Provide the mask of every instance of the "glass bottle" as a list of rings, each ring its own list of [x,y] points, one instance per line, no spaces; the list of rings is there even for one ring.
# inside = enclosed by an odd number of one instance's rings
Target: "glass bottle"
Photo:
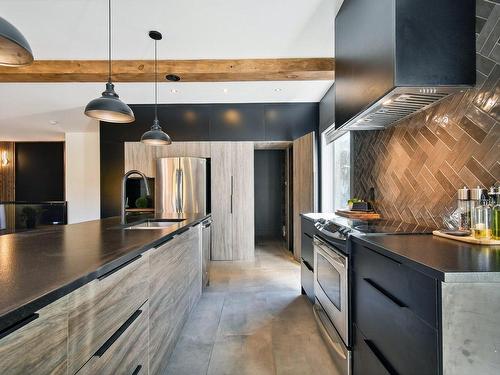
[[[492,210],[491,227],[491,235],[492,239],[496,240],[500,240],[500,187],[496,187],[498,188],[495,188],[494,201]]]
[[[470,230],[471,213],[470,212],[470,190],[464,186],[464,188],[458,190],[457,199],[457,207],[459,215],[459,230],[467,231]]]
[[[475,228],[475,218],[474,211],[475,213],[475,208],[481,204],[481,198],[483,194],[486,190],[478,186],[476,188],[472,188],[470,191],[469,211],[471,216],[470,228],[473,229]]]
[[[474,208],[474,215],[473,223],[474,221],[473,234],[476,239],[491,239],[491,206],[489,205],[489,201],[487,192],[485,191],[481,196],[481,203]]]

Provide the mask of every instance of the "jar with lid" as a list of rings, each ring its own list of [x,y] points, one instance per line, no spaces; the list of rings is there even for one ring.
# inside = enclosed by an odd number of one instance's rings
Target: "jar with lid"
[[[481,196],[480,204],[474,208],[473,215],[473,234],[476,239],[491,239],[491,207],[489,203],[488,193],[485,189]]]
[[[494,191],[492,202],[492,206],[491,231],[491,238],[495,240],[500,240],[500,187],[496,187]]]
[[[457,199],[457,205],[459,225],[459,230],[468,231],[472,227],[470,226],[471,222],[470,201],[470,190],[464,186],[463,188],[458,190]]]

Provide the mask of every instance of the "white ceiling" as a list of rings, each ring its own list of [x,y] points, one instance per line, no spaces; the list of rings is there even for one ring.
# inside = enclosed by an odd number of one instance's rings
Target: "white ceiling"
[[[341,0],[141,0],[113,0],[113,59],[151,59],[153,55],[153,43],[147,36],[148,30],[157,29],[165,36],[159,46],[159,59],[262,58],[309,57],[333,57],[333,20]],[[30,43],[36,59],[105,59],[107,55],[107,0],[0,0],[0,15],[20,29]],[[90,99],[98,96],[104,87],[103,83],[55,84],[0,84],[0,140],[48,140],[63,139],[66,131],[92,131],[97,128],[95,123],[83,115],[83,108]],[[160,103],[255,102],[298,102],[319,101],[331,84],[330,80],[293,82],[166,83],[160,87]],[[118,83],[115,89],[126,103],[152,103],[152,84],[133,83]],[[178,93],[172,94],[171,88],[179,89]],[[51,120],[59,121],[56,125],[49,124]]]

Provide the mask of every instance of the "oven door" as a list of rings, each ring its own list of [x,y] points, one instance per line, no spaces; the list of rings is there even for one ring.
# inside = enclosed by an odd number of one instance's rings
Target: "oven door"
[[[315,236],[314,239],[314,291],[317,298],[346,346],[348,346],[348,304],[348,260],[347,256]]]

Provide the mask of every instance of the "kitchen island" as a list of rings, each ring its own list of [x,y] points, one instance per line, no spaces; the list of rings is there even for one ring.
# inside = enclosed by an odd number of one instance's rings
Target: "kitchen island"
[[[0,373],[31,373],[35,374],[56,373],[148,373],[160,373],[164,368],[188,313],[196,303],[202,291],[201,250],[201,223],[207,215],[193,215],[163,228],[147,229],[128,229],[129,225],[121,226],[117,217],[35,231],[0,236]]]

